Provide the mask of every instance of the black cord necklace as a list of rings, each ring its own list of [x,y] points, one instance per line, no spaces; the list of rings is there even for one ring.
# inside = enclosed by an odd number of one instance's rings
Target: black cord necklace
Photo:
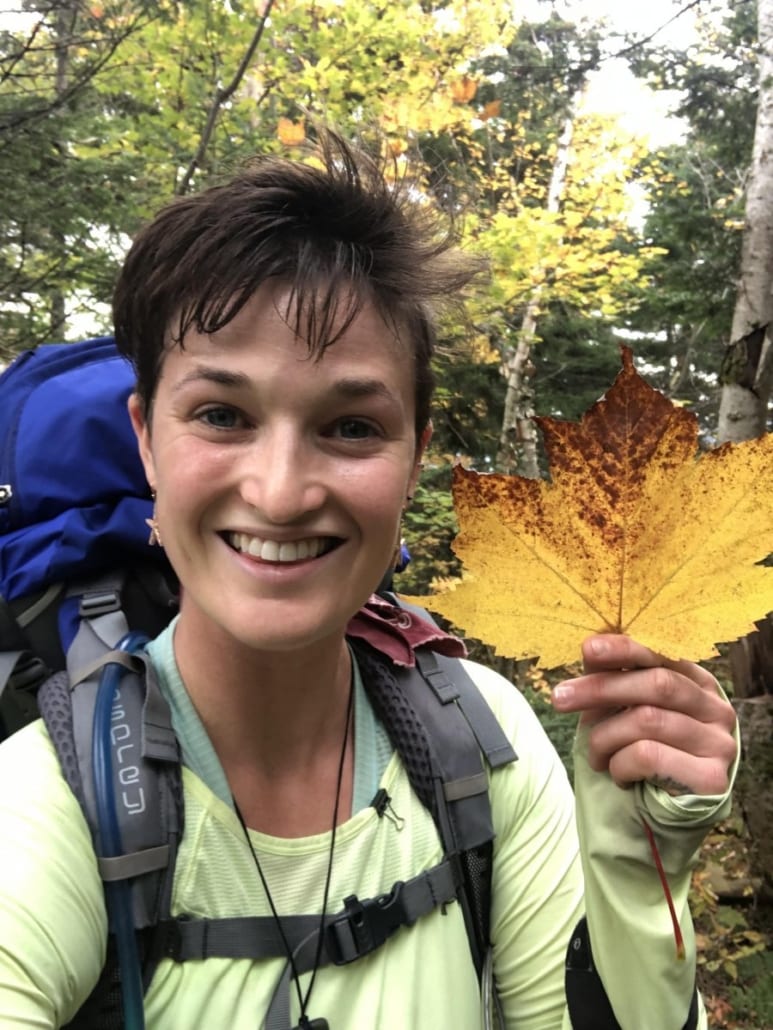
[[[331,880],[341,791],[353,706],[353,676],[350,681],[346,715],[345,730],[338,767],[335,799],[331,831],[331,839],[314,963],[312,967],[310,980],[305,995],[301,994],[299,975],[291,948],[256,852],[254,848],[244,818],[234,798],[234,807],[243,831],[289,962],[298,998],[300,1013],[298,1025],[294,1030],[329,1030],[329,1024],[324,1018],[310,1019],[306,1012],[318,969],[322,951],[324,926]]]

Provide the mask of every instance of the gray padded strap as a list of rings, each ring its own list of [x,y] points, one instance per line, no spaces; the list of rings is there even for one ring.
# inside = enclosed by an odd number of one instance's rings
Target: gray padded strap
[[[67,668],[74,683],[80,671],[87,668],[90,664],[103,658],[106,650],[111,650],[130,631],[123,611],[117,611],[91,619],[81,619],[76,635],[66,654]]]
[[[79,599],[81,622],[66,656],[68,674],[73,688],[71,692],[72,737],[81,787],[81,801],[100,854],[99,824],[93,765],[94,714],[102,675],[116,664],[122,673],[115,695],[109,728],[109,744],[112,753],[114,802],[120,826],[122,856],[106,856],[102,867],[108,879],[142,878],[134,883],[132,894],[135,928],[155,925],[159,911],[166,918],[174,864],[174,848],[181,832],[182,805],[179,795],[179,753],[169,711],[145,655],[113,650],[128,631],[127,619],[120,607],[124,576],[119,572],[94,581],[82,582],[68,591],[68,596]],[[166,867],[168,875],[148,875]]]
[[[395,674],[427,732],[431,744],[436,815],[446,853],[456,854],[482,845],[494,838],[490,806],[487,795],[487,784],[470,795],[459,784],[481,784],[480,775],[485,773],[484,760],[471,735],[469,722],[458,701],[458,688],[454,681],[438,663],[434,652],[416,652],[417,669],[394,669]],[[453,803],[447,804],[446,786],[452,791]],[[504,733],[495,721],[503,747],[506,742]],[[461,667],[457,659],[453,666],[455,674]]]
[[[124,580],[123,573],[116,572],[80,583],[74,584],[68,589],[66,597],[78,597],[80,608],[80,623],[75,637],[67,652],[67,669],[73,682],[78,670],[86,668],[89,663],[103,656],[106,650],[112,650],[130,630],[125,615],[121,609],[121,592]]]
[[[423,675],[442,704],[456,703],[462,711],[490,767],[497,768],[517,760],[517,756],[494,714],[481,693],[471,680],[458,660],[451,659],[426,649],[419,649],[415,653],[417,663]]]

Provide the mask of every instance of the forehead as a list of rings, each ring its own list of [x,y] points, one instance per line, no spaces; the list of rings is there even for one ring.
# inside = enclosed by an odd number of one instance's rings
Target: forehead
[[[202,333],[192,328],[186,332],[181,345],[171,339],[167,340],[161,375],[171,372],[170,364],[178,370],[190,360],[233,367],[244,364],[246,373],[260,375],[261,368],[281,354],[285,360],[311,365],[324,374],[346,367],[351,374],[367,367],[370,375],[380,375],[392,381],[392,387],[412,394],[415,390],[415,360],[408,332],[395,322],[385,320],[372,302],[347,293],[302,299],[301,308],[290,286],[270,282],[262,285],[232,319],[214,333]]]

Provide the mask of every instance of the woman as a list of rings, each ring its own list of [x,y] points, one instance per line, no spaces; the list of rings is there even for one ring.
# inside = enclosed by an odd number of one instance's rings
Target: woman
[[[375,713],[346,636],[348,625],[391,565],[429,437],[434,308],[457,295],[477,270],[434,227],[420,205],[385,181],[377,165],[328,136],[315,163],[266,159],[222,186],[168,206],[135,240],[117,286],[114,309],[117,343],[138,371],[129,410],[156,505],[151,531],[165,549],[183,588],[180,616],[147,650],[172,711],[183,760],[185,831],[176,870],[172,911],[203,917],[266,915],[281,929],[293,913],[331,913],[348,895],[375,896],[437,863],[442,852],[432,818],[418,801]],[[571,793],[563,769],[527,705],[510,685],[472,662],[466,666],[514,745],[519,760],[491,775],[489,788],[496,832],[492,909],[495,975],[508,1029],[537,1030],[569,1026],[564,999],[563,955],[586,907],[596,963],[619,1024],[639,1030],[701,1025],[689,1015],[694,993],[694,952],[685,900],[691,858],[706,829],[723,812],[736,750],[733,713],[710,674],[692,664],[667,662],[624,637],[600,636],[583,643],[584,675],[559,687],[553,700],[559,711],[584,713],[577,762],[580,854]],[[68,1023],[93,988],[103,963],[107,924],[102,889],[87,828],[38,724],[0,748],[1,780],[25,783],[21,795],[2,799],[5,827],[19,843],[20,862],[0,904],[0,940],[19,942],[0,956],[0,1012],[5,1026],[60,1026]],[[479,1027],[480,996],[459,906],[451,904],[399,932],[375,953],[349,966],[313,968],[291,984],[292,1027]],[[145,995],[145,1018],[150,1028],[265,1026],[286,963],[284,958],[161,962]],[[690,961],[674,963],[673,936],[638,814],[654,824],[685,930]],[[390,797],[389,819],[371,805],[380,788]],[[37,891],[43,905],[19,903]]]

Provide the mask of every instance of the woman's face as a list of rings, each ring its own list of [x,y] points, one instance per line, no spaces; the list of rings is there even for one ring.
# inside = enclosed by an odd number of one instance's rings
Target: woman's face
[[[403,505],[414,484],[428,432],[418,446],[415,436],[413,362],[410,352],[368,305],[318,362],[309,359],[306,343],[296,338],[282,316],[287,302],[286,291],[267,283],[227,327],[210,336],[188,333],[184,349],[172,348],[165,357],[148,426],[134,397],[130,409],[149,482],[157,493],[156,515],[163,544],[184,588],[181,621],[215,641],[227,637],[255,650],[291,651],[337,635],[377,585],[392,558]]]

